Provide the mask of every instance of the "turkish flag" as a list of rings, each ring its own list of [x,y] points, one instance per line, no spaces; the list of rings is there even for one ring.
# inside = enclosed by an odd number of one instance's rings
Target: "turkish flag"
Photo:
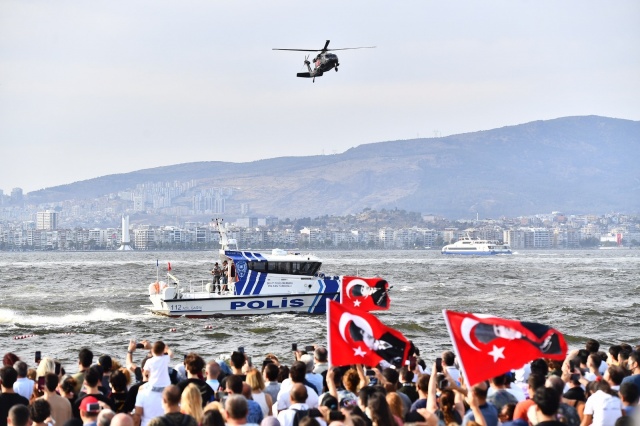
[[[467,386],[472,386],[480,382],[521,367],[532,360],[540,358],[559,360],[564,360],[567,352],[567,345],[561,333],[554,329],[542,324],[509,320],[491,316],[471,313],[462,313],[443,310],[445,321],[461,366]]]
[[[370,367],[377,367],[382,360],[397,366],[403,366],[408,357],[411,346],[410,342],[398,331],[384,325],[373,315],[337,302],[327,299],[327,320],[329,359],[330,364],[336,366],[342,366],[354,364],[363,364]]]
[[[385,310],[389,309],[390,301],[388,294],[388,282],[378,277],[370,278],[365,278],[350,276],[344,276],[342,279],[341,303],[359,310],[367,312],[373,310]]]

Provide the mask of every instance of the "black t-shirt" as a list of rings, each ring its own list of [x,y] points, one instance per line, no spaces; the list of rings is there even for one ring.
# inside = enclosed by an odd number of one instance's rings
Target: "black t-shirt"
[[[28,407],[29,405],[29,400],[20,395],[16,393],[0,393],[0,426],[7,426],[7,419],[9,411],[14,405],[22,404]]]
[[[190,384],[195,384],[199,389],[202,397],[202,401],[203,407],[207,404],[215,399],[215,394],[211,387],[204,381],[196,378],[192,378],[179,382],[177,386],[180,388],[181,392]]]

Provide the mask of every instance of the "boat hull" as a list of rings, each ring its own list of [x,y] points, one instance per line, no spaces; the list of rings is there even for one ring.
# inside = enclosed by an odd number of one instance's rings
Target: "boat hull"
[[[163,300],[160,295],[150,296],[153,306],[144,306],[155,314],[174,317],[205,318],[209,317],[254,315],[280,313],[324,314],[326,310],[326,299],[339,300],[340,292],[326,292],[314,294],[278,294],[246,296],[227,295],[217,296],[174,299]]]

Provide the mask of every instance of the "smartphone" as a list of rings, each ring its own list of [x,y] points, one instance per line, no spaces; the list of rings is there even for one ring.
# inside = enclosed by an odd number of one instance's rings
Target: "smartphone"
[[[98,403],[90,403],[88,404],[87,405],[87,412],[96,412],[101,410],[100,404]]]
[[[571,373],[573,373],[575,368],[575,365],[573,361],[571,359],[569,362],[569,369]]]
[[[39,377],[38,378],[38,382],[37,387],[38,385],[38,390],[41,392],[43,392],[45,387],[45,377],[43,376]]]
[[[305,350],[307,353],[311,353],[315,351],[315,350],[314,346],[305,346]]]
[[[570,380],[572,382],[576,382],[580,380],[581,376],[580,374],[574,373],[572,375],[571,373]]]
[[[137,349],[142,349],[144,348],[144,344],[142,343],[137,343],[136,346]]]
[[[60,362],[55,361],[55,373],[56,375],[60,375],[61,370],[61,366]]]
[[[436,358],[436,371],[437,373],[441,373],[443,371],[442,366],[442,358]]]
[[[295,352],[296,350],[297,352],[297,345],[296,343],[292,343],[291,350]]]
[[[223,391],[220,391],[216,392],[216,399],[220,402],[224,404],[228,395],[228,393]]]
[[[35,362],[38,363],[41,361],[41,351],[36,351],[35,354]]]
[[[411,371],[415,370],[415,369],[417,365],[417,360],[416,356],[410,356],[408,362],[409,360],[409,367]]]
[[[238,347],[238,352],[243,353],[244,353],[244,347]]]

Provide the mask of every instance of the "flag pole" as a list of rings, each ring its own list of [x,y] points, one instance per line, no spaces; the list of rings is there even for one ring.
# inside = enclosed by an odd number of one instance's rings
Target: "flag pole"
[[[159,261],[157,258],[156,262],[157,274],[157,278],[156,282],[159,282]]]
[[[332,361],[331,363],[332,357],[331,347],[330,334],[330,305],[331,299],[327,298],[326,301],[326,307],[327,329],[327,341],[328,357],[327,361],[329,370],[332,366]]]
[[[445,322],[450,338],[451,338],[454,351],[461,368],[461,373],[465,383],[466,388],[470,391],[471,387],[477,383],[471,384],[468,379],[466,369],[463,361],[460,355],[457,343],[453,336],[454,336],[451,327],[447,313],[447,309],[443,309],[442,311]]]

